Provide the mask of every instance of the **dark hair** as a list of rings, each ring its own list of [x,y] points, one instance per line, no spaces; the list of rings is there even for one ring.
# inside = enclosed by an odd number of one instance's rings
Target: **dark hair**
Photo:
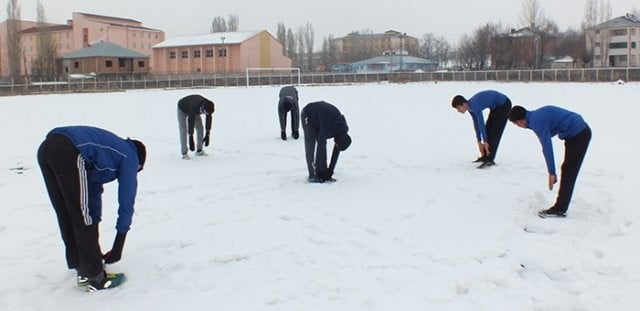
[[[526,114],[528,111],[524,108],[521,106],[514,106],[510,111],[508,117],[508,119],[512,122],[514,122],[518,120],[522,120],[526,118]]]
[[[146,148],[144,144],[141,141],[132,139],[131,141],[134,145],[136,148],[137,153],[140,167],[139,171],[143,169],[146,159]]]
[[[456,95],[453,99],[451,103],[452,107],[455,108],[460,106],[467,102],[467,100],[461,95]]]
[[[205,100],[204,104],[204,108],[208,115],[214,113],[215,109],[214,103],[213,102],[209,100]]]

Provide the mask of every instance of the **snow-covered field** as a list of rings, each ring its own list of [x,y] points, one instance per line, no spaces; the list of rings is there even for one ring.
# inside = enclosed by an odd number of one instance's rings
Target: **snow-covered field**
[[[323,99],[337,106],[346,116],[354,144],[340,157],[333,184],[307,184],[303,140],[280,141],[276,109],[279,87],[268,87],[138,91],[111,93],[0,97],[0,310],[569,310],[635,310],[640,308],[640,194],[638,125],[640,84],[485,83],[431,83],[300,87],[301,104]],[[62,242],[36,160],[36,149],[53,126],[84,124],[106,128],[123,137],[139,138],[148,145],[148,161],[140,176],[136,213],[121,262],[107,267],[109,271],[126,273],[129,279],[121,288],[89,294],[75,288],[75,273],[66,269]],[[494,168],[479,171],[471,162],[478,154],[470,117],[450,108],[450,99],[457,93],[469,96],[482,89],[497,89],[507,94],[514,104],[532,109],[552,103],[580,113],[591,126],[593,136],[566,219],[538,219],[536,212],[553,204],[557,192],[546,190],[547,175],[541,148],[534,133],[508,123]],[[209,156],[180,160],[177,132],[176,100],[191,93],[200,93],[216,102],[212,145],[208,149]],[[106,251],[112,246],[117,205],[116,182],[105,187],[101,242]],[[563,143],[554,137],[556,165],[561,167]]]

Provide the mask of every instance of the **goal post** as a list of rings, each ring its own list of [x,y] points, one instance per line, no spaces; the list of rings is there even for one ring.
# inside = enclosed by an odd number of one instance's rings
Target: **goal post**
[[[261,78],[265,72],[267,76],[284,75],[296,77],[298,87],[301,83],[301,77],[300,68],[296,67],[285,67],[281,68],[246,68],[246,86],[250,86],[250,78],[255,77]],[[251,75],[253,71],[254,75]]]

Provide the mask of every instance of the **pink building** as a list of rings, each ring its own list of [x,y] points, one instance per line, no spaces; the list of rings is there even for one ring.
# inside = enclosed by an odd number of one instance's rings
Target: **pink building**
[[[52,34],[56,41],[58,57],[82,49],[99,42],[109,42],[151,57],[152,53],[152,46],[163,41],[165,36],[163,31],[142,26],[141,22],[131,19],[74,12],[72,20],[68,20],[66,25],[49,24],[43,27],[38,28],[36,22],[23,22],[23,28],[21,41],[22,43],[24,64],[21,63],[23,74],[27,76],[31,74],[33,63],[37,55],[37,43],[39,31],[43,31]],[[8,76],[8,63],[6,63],[6,43],[3,39],[7,33],[5,21],[0,27],[0,76]],[[153,60],[150,60],[149,66],[153,66]]]
[[[232,32],[210,33],[198,35],[187,35],[169,39],[154,46],[152,57],[154,64],[150,71],[155,74],[179,74],[244,72],[248,68],[280,68],[291,67],[292,63],[291,59],[283,55],[283,48],[280,42],[267,31],[244,31],[240,32]]]

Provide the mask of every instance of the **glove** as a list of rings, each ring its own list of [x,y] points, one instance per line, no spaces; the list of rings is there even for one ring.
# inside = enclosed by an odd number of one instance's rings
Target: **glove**
[[[195,149],[195,144],[194,140],[193,135],[189,135],[189,149],[192,151],[196,150]]]
[[[210,132],[207,131],[207,132],[203,139],[203,142],[205,146],[209,146],[210,140]]]
[[[310,183],[323,183],[324,181],[323,179],[315,175],[311,175],[313,176],[309,176],[308,181]]]
[[[109,264],[117,262],[121,259],[122,255],[123,248],[127,233],[125,232],[123,233],[117,233],[114,241],[112,249],[110,251],[103,255],[103,257],[105,264]]]
[[[298,139],[299,138],[299,134],[298,130],[294,130],[292,133],[292,135],[294,139]]]

